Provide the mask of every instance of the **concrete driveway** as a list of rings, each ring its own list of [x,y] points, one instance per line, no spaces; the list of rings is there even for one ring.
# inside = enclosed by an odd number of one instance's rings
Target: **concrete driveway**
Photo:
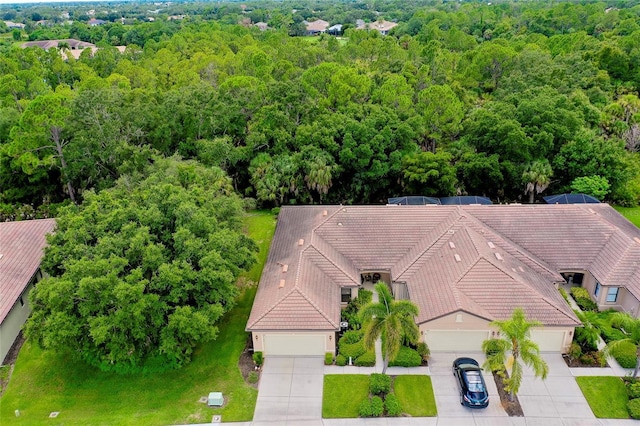
[[[602,424],[594,416],[569,369],[559,353],[544,353],[543,356],[549,366],[549,373],[546,380],[537,379],[531,370],[527,368],[518,394],[518,398],[524,411],[525,418],[508,417],[501,405],[493,377],[488,373],[484,374],[491,400],[489,408],[481,410],[468,409],[460,404],[458,387],[450,367],[454,359],[461,356],[468,356],[476,359],[481,365],[486,360],[483,353],[432,353],[429,364],[438,413],[438,424],[455,425],[540,425],[548,426],[572,424],[585,426]]]
[[[324,361],[323,357],[266,357],[259,384],[259,391],[252,425],[274,424],[294,426],[301,423],[312,424],[316,421],[322,425],[322,405]]]

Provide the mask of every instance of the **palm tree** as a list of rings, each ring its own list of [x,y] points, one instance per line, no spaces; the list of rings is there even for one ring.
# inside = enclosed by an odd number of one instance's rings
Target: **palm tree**
[[[615,327],[621,329],[626,336],[625,339],[610,341],[603,350],[603,355],[606,357],[614,355],[628,342],[636,345],[636,365],[633,373],[633,377],[636,377],[640,368],[640,319],[634,318],[629,314],[625,312],[616,312],[610,316],[610,324]]]
[[[598,317],[598,313],[593,311],[587,311],[573,310],[583,325],[575,329],[575,336],[574,340],[579,343],[584,347],[589,347],[594,350],[598,350],[598,344],[600,341],[600,332],[598,327],[603,321]]]
[[[543,325],[537,321],[527,321],[524,312],[521,308],[516,308],[510,319],[492,321],[490,325],[496,327],[501,335],[500,339],[485,340],[482,345],[483,351],[488,354],[483,367],[495,371],[504,371],[507,354],[511,353],[513,361],[509,377],[504,379],[505,387],[510,393],[510,398],[512,402],[520,387],[523,375],[523,369],[520,359],[527,365],[533,368],[535,376],[545,379],[548,373],[548,366],[540,354],[538,345],[530,339],[530,328]]]
[[[547,188],[551,182],[551,178],[553,175],[553,170],[548,160],[543,159],[541,160],[536,160],[528,165],[522,176],[525,184],[525,194],[529,194],[529,203],[533,204],[535,194],[539,194]]]
[[[379,337],[383,341],[383,375],[386,371],[389,360],[393,360],[398,355],[403,339],[414,344],[418,342],[419,330],[413,318],[418,315],[418,307],[409,300],[395,301],[386,283],[380,281],[373,287],[378,295],[378,301],[369,303],[362,308],[359,314],[365,331],[364,342],[366,350],[371,350]]]

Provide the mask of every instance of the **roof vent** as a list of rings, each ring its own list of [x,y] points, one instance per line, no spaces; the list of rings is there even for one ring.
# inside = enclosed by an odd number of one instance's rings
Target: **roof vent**
[[[489,248],[494,249],[495,249],[495,246],[493,242],[489,241],[487,243],[489,247]]]
[[[285,280],[283,279],[281,279],[279,283],[279,288],[283,288],[285,285]]]
[[[519,272],[524,272],[524,268],[523,270],[522,266],[520,266],[517,268],[521,271]]]
[[[501,254],[497,252],[496,251],[495,256],[498,260],[502,261],[504,260]]]
[[[456,262],[461,262],[461,258],[459,254],[455,253],[457,254],[454,254],[454,259],[455,257]]]
[[[448,243],[450,248],[453,249],[455,248],[455,246],[454,242],[450,241]]]
[[[588,208],[588,211],[593,214],[597,214],[596,211],[595,212],[592,208]]]
[[[337,225],[341,227],[343,224],[340,222],[338,222]]]
[[[304,243],[304,239],[299,239],[298,242],[298,246],[302,246]]]
[[[327,210],[323,210],[322,215],[323,216],[327,216],[328,212]]]
[[[283,264],[282,267],[282,272],[285,273],[288,271],[288,264]]]
[[[639,244],[640,244],[640,238],[638,237],[634,237],[634,241]],[[2,257],[2,255],[0,255],[0,260]]]
[[[4,255],[2,254],[0,254],[0,261],[2,259]]]

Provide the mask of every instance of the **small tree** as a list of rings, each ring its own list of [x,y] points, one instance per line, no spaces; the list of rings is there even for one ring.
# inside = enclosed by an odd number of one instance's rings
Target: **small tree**
[[[520,359],[527,365],[533,368],[535,376],[545,379],[548,373],[548,366],[540,354],[538,345],[530,339],[530,328],[542,325],[537,321],[527,321],[524,312],[521,308],[516,308],[510,319],[492,321],[490,325],[496,327],[501,335],[500,339],[484,340],[482,348],[488,356],[483,366],[493,371],[504,370],[507,354],[511,353],[513,362],[509,376],[503,380],[513,402],[521,384],[523,373],[523,369]]]
[[[419,336],[419,330],[413,318],[418,314],[418,307],[409,300],[395,301],[386,283],[380,281],[374,287],[380,301],[370,303],[364,306],[360,312],[360,317],[365,331],[364,340],[365,347],[369,350],[373,347],[377,338],[382,338],[383,344],[383,369],[382,374],[386,372],[389,361],[395,359],[399,352],[403,338],[412,343],[417,343]]]
[[[622,312],[618,312],[611,315],[610,320],[610,324],[614,327],[621,329],[627,338],[623,339],[610,341],[603,350],[603,354],[605,357],[614,356],[626,345],[630,343],[636,345],[636,365],[633,373],[633,377],[636,378],[640,367],[640,319],[634,318],[627,313]]]

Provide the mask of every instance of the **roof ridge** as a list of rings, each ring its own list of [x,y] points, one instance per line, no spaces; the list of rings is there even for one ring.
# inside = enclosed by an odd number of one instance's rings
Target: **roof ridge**
[[[308,248],[313,247],[318,254],[324,258],[346,276],[349,280],[353,281],[356,285],[360,284],[346,271],[340,266],[331,258],[328,256],[315,245],[313,240],[309,245],[302,250],[301,254],[307,250]],[[332,246],[322,238],[319,235],[317,238],[321,240],[327,244],[327,245]],[[350,262],[355,268],[352,261],[347,256],[343,256],[346,260]],[[298,275],[296,275],[296,279],[295,283],[297,287],[298,279]],[[298,272],[300,269],[298,267]]]
[[[494,267],[520,284],[524,286],[534,292],[548,305],[568,318],[573,319],[565,312],[558,308],[557,304],[553,303],[548,297],[529,284],[529,282],[521,279],[521,277],[517,274],[514,275],[513,271],[509,270],[509,268],[502,268],[501,264],[486,256],[481,254],[480,257],[486,261]]]
[[[615,227],[613,227],[613,233],[607,238],[607,242],[601,247],[594,259],[589,265],[589,272],[594,275],[595,278],[598,279],[593,272],[590,271],[594,268],[590,268],[601,256],[602,252],[608,249],[609,244],[614,236],[619,236],[623,242],[626,242],[624,249],[623,255],[619,256],[616,256],[616,259],[609,269],[607,276],[608,277],[616,268],[628,254],[631,251],[635,248],[635,241],[626,234]]]
[[[319,223],[319,224],[312,228],[311,233],[311,239],[313,242],[313,237],[314,237],[318,228],[319,228],[331,219],[336,215],[342,210],[343,206],[344,205],[340,204],[333,213],[327,215],[327,217]],[[327,210],[329,209],[324,209]]]
[[[395,275],[399,278],[404,274],[422,258],[426,252],[430,251],[446,234],[453,235],[453,233],[448,233],[454,226],[458,226],[459,230],[459,224],[461,217],[458,209],[454,210],[454,211],[458,212],[458,215],[449,226],[445,226],[445,228],[433,241],[431,245],[427,245],[416,254],[413,259],[409,262],[405,268]],[[428,233],[422,238],[424,239],[428,237]],[[446,223],[446,218],[445,220],[441,223]],[[452,216],[450,214],[447,219]]]
[[[335,326],[337,329],[338,325],[338,324],[334,323],[323,310],[306,295],[302,290],[302,289],[296,287],[295,290],[310,304],[331,324]]]
[[[505,237],[504,235],[485,223],[472,214],[473,213],[466,211],[469,213],[469,217],[473,219],[472,223],[469,224],[475,232],[480,234],[486,239],[485,233],[480,231],[485,230],[497,236],[510,246],[519,254],[532,262],[552,275],[558,275],[557,271],[548,266],[546,262],[510,239]],[[504,247],[500,247],[507,253],[510,253]],[[482,229],[480,230],[476,229],[476,226]],[[526,265],[526,262],[520,262]],[[510,254],[510,255],[515,257],[514,255]]]
[[[283,294],[283,296],[274,303],[273,303],[271,307],[265,311],[262,315],[258,316],[255,320],[251,322],[251,324],[247,323],[246,329],[252,327],[269,313],[271,312],[282,303],[282,301],[286,298],[297,288],[294,285],[287,293]]]

